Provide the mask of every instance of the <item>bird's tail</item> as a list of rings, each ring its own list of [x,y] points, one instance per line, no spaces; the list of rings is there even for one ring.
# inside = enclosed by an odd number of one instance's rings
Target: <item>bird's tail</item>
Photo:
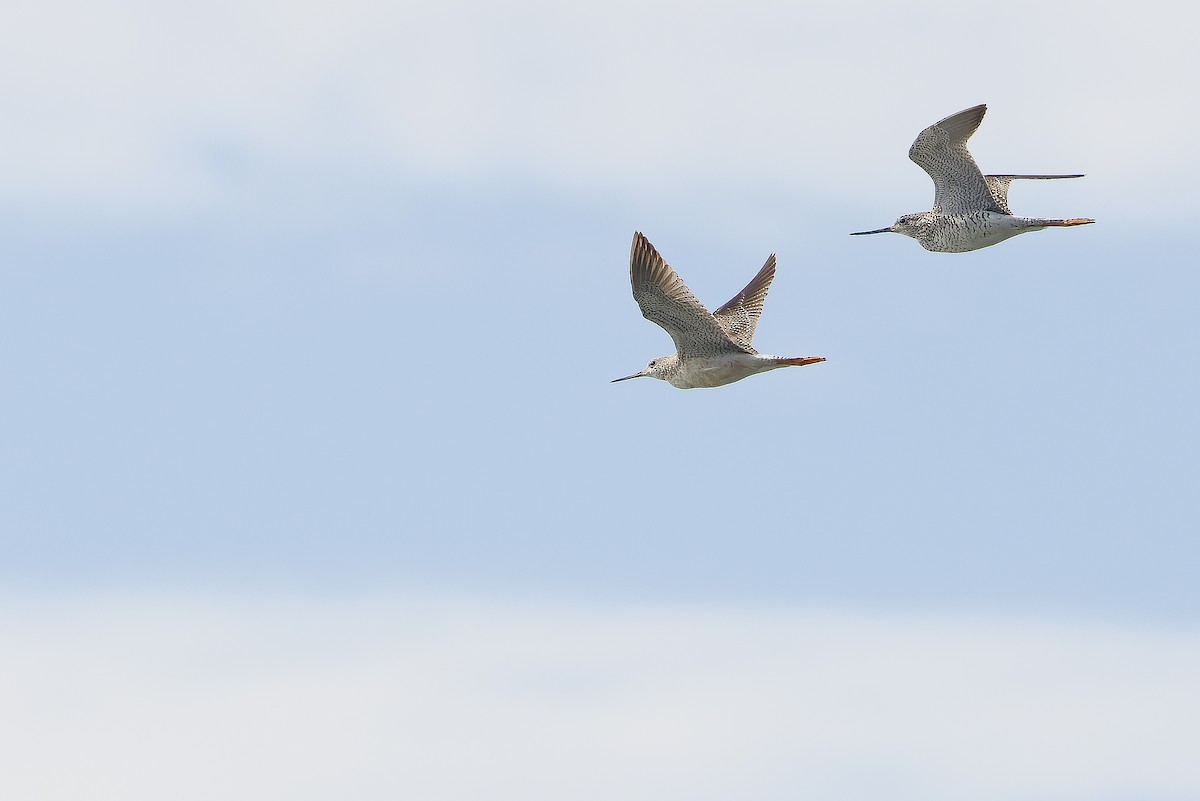
[[[775,359],[775,363],[779,366],[804,366],[825,361],[825,357],[780,357]]]
[[[1074,218],[1070,219],[1045,219],[1039,220],[1039,224],[1049,227],[1066,227],[1083,225],[1096,223],[1094,219],[1086,218]]]

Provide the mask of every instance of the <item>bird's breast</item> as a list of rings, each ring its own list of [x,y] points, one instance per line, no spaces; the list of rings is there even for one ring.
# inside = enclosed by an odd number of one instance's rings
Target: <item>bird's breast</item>
[[[997,244],[1023,231],[1017,217],[988,211],[978,211],[959,214],[943,214],[935,217],[927,234],[919,240],[926,249],[938,252],[966,252]]]
[[[682,360],[679,369],[667,379],[675,387],[684,389],[717,387],[734,382],[775,366],[751,354],[735,353],[709,357],[694,357]]]

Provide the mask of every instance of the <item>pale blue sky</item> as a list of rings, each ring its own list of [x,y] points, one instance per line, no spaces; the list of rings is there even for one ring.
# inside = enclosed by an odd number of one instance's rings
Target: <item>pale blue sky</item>
[[[322,644],[378,603],[406,620],[424,607],[467,631],[444,654],[478,662],[488,731],[521,714],[527,688],[574,687],[545,726],[594,726],[609,768],[588,763],[586,737],[557,759],[561,769],[631,777],[670,750],[654,780],[577,792],[527,781],[546,753],[530,744],[497,792],[508,798],[702,798],[694,765],[729,756],[705,791],[752,786],[757,797],[875,797],[874,774],[894,797],[1180,799],[1200,794],[1200,772],[1174,764],[1198,686],[1183,673],[1164,701],[1162,669],[1200,659],[1197,468],[1195,201],[1194,9],[1013,2],[1002,26],[986,7],[862,2],[814,9],[765,2],[702,8],[683,3],[348,5],[62,3],[17,6],[0,34],[0,165],[0,376],[0,585],[27,662],[19,674],[32,683],[69,663],[110,665],[83,684],[157,710],[164,699],[133,690],[169,624],[132,610],[176,609],[182,632],[236,631],[204,651],[215,672],[157,688],[172,699],[210,692],[235,717],[249,676],[319,672],[326,700],[405,657],[404,626],[342,644],[365,661],[322,673]],[[938,695],[938,674],[968,632],[980,652],[1011,651],[1018,667],[979,672],[978,696],[1021,692],[1011,677],[1033,671],[1028,714],[978,734],[978,751],[1005,755],[1062,695],[1038,670],[1050,641],[1063,644],[1055,665],[1114,664],[1136,642],[1149,655],[1056,708],[1048,752],[1097,728],[1084,709],[1112,724],[1105,745],[1033,766],[938,764],[952,737],[893,709],[877,739],[823,751],[788,678],[808,654],[776,658],[769,643],[808,636],[837,653],[819,687],[865,657],[881,666],[829,691],[838,698],[915,681],[931,714],[962,708],[963,697]],[[627,257],[633,230],[642,230],[710,308],[741,287],[773,251],[780,264],[755,341],[766,352],[829,359],[714,390],[680,392],[661,382],[607,383],[671,349],[667,335],[641,317],[629,291]],[[847,237],[932,205],[932,183],[905,155],[922,127],[980,101],[990,110],[971,147],[985,172],[1087,172],[1084,179],[1014,186],[1009,200],[1018,214],[1096,217],[1096,226],[1031,234],[970,255],[930,255],[906,237]],[[695,691],[716,698],[747,686],[793,699],[777,741],[657,739],[639,751],[626,734],[671,719],[692,733],[720,729],[719,717],[691,719],[685,690],[664,708],[646,701],[674,679],[643,664],[645,630],[665,635],[685,627],[679,669],[718,670]],[[290,747],[330,758],[329,770],[291,793],[265,768],[207,755],[247,779],[259,797],[414,796],[383,753],[333,754],[319,737]],[[411,722],[313,717],[371,742],[438,718],[435,703]],[[707,655],[763,613],[771,620],[734,666],[705,667]],[[122,798],[163,797],[172,780],[129,787],[109,763],[90,783]],[[574,654],[567,633],[593,624],[611,631],[612,661]],[[96,628],[148,654],[132,668],[74,622],[97,602]],[[286,638],[245,663],[240,648],[274,627],[297,632],[316,614],[307,651]],[[1168,745],[1129,740],[1128,709],[1158,709]],[[838,652],[840,625],[856,644],[889,629],[915,651]],[[628,716],[615,720],[589,682],[612,669]],[[303,681],[262,703],[274,715],[306,694]],[[60,725],[104,732],[103,711],[84,712]],[[22,792],[40,790],[33,756],[13,781]],[[28,721],[60,719],[14,695]],[[271,715],[254,719],[266,738],[289,727]],[[853,724],[874,731],[876,707],[862,706]],[[422,798],[479,797],[457,784]],[[810,620],[823,609],[852,610],[828,625]],[[1090,769],[1125,754],[1124,774]],[[511,661],[522,663],[520,692],[505,679]],[[430,691],[457,698],[464,689],[450,680]]]
[[[1195,279],[1182,235],[1099,224],[1087,230],[1043,232],[971,256],[933,256],[901,237],[849,240],[838,217],[797,203],[780,219],[778,247],[755,247],[734,234],[703,248],[709,230],[660,211],[658,244],[705,300],[719,304],[776,249],[781,269],[757,337],[762,347],[785,353],[826,355],[829,362],[708,392],[677,392],[656,383],[607,385],[670,348],[666,336],[641,318],[628,292],[625,256],[636,213],[569,198],[556,201],[523,191],[426,200],[422,210],[390,220],[377,190],[364,214],[257,230],[253,221],[73,231],[64,241],[30,224],[6,236],[21,258],[6,272],[3,313],[11,391],[7,397],[11,546],[4,570],[17,582],[61,584],[441,585],[635,594],[743,595],[794,600],[1042,605],[1194,618],[1196,382],[1190,374]],[[1082,190],[1061,203],[1087,205]]]

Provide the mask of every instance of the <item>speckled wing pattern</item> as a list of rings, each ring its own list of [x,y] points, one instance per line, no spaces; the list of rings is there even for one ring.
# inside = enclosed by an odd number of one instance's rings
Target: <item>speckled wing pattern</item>
[[[764,265],[752,280],[735,296],[714,312],[714,317],[735,343],[749,350],[769,287],[775,275],[776,261],[775,254],[771,254]]]
[[[717,320],[691,292],[675,272],[641,233],[634,234],[630,257],[630,276],[633,295],[645,318],[663,328],[673,339],[680,358],[753,351],[734,342]]]
[[[996,204],[1004,214],[1011,214],[1007,201],[1007,193],[1012,181],[1016,179],[1047,180],[1085,177],[1081,174],[1071,174],[1069,175],[986,175],[984,178]]]
[[[950,116],[923,130],[910,148],[909,157],[930,175],[935,185],[934,213],[953,214],[974,211],[1009,213],[998,204],[992,190],[966,147],[966,142],[979,126],[986,111],[986,106],[982,104]]]

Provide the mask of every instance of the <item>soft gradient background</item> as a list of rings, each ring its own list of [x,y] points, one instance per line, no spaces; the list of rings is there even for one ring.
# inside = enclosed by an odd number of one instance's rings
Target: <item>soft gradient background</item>
[[[91,2],[9,2],[0,20],[0,652],[0,796],[43,799],[796,799],[1180,801],[1200,797],[1200,639],[1196,215],[1196,9],[1175,4],[718,3]],[[775,251],[780,266],[755,343],[764,351],[829,359],[711,391],[682,392],[656,381],[609,385],[672,347],[631,300],[626,261],[633,230],[643,230],[705,303],[719,306]],[[1097,226],[1027,235],[973,254],[932,255],[902,236],[847,237],[932,205],[932,183],[905,155],[922,127],[980,101],[991,109],[971,148],[986,172],[1087,172],[1083,180],[1015,185],[1009,198],[1019,214],[1096,217]]]

